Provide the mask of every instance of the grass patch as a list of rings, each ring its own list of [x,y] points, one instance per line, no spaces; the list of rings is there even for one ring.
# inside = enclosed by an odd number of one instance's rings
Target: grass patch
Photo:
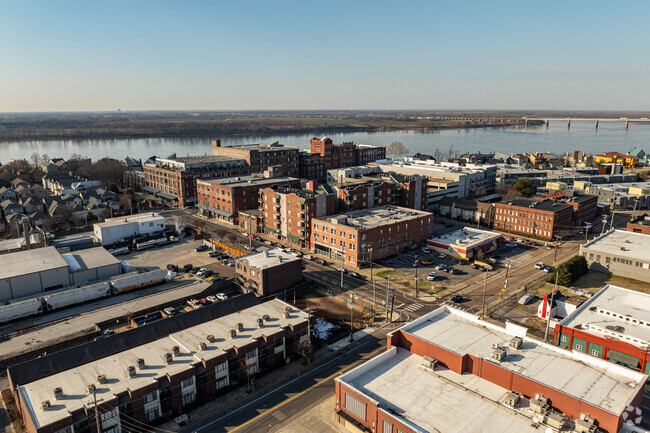
[[[375,271],[375,276],[379,278],[384,278],[390,275],[393,276],[396,274],[398,274],[398,272],[393,270],[386,269],[376,272]]]

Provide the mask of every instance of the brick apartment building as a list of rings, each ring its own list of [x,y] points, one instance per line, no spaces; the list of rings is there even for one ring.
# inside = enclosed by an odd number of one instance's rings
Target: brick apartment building
[[[81,433],[135,431],[143,429],[142,425],[155,426],[207,401],[223,395],[231,390],[296,358],[299,344],[307,340],[307,314],[277,299],[262,303],[251,293],[180,315],[171,317],[93,342],[43,356],[9,368],[7,376],[27,431],[31,433],[51,433],[70,432]],[[101,426],[96,426],[93,397],[96,392]]]
[[[259,189],[276,185],[283,185],[295,187],[300,187],[300,179],[289,177],[273,177],[269,178],[258,175],[247,176],[197,181],[197,193],[199,213],[210,218],[216,218],[234,224],[238,224],[238,213],[242,210],[259,208]]]
[[[546,199],[554,200],[560,202],[570,205],[573,209],[572,224],[577,227],[583,226],[587,222],[591,222],[599,216],[598,205],[598,197],[594,195],[579,194],[574,192],[567,195],[564,191],[556,191],[548,194],[533,196],[534,199],[543,201]]]
[[[517,199],[510,202],[495,203],[494,228],[511,233],[551,240],[558,236],[572,231],[573,206],[567,204],[549,200]]]
[[[235,268],[238,276],[238,280],[246,290],[252,290],[256,292],[258,296],[264,297],[270,295],[281,293],[286,290],[290,289],[302,281],[302,259],[291,253],[283,251],[280,247],[271,250],[267,250],[257,253],[246,255],[235,260]]]
[[[195,156],[164,158],[156,158],[155,163],[147,163],[143,165],[145,185],[142,189],[170,202],[176,203],[182,207],[196,203],[196,185],[198,179],[209,179],[244,175],[250,173],[244,159],[226,156]]]
[[[543,431],[603,432],[638,431],[634,426],[626,425],[629,429],[621,430],[630,413],[638,415],[635,409],[641,407],[647,375],[528,337],[524,327],[507,323],[505,328],[479,319],[476,315],[448,306],[443,306],[388,334],[388,350],[335,379],[335,419],[350,430],[381,433],[464,432],[501,433],[505,432],[532,433]]]
[[[650,353],[648,349],[650,342],[650,295],[607,284],[596,294],[555,326],[554,342],[563,347],[613,362],[650,375]]]
[[[428,238],[433,235],[433,213],[393,206],[389,205],[375,208],[348,212],[329,217],[312,219],[312,227],[310,239],[311,249],[339,261],[344,253],[345,264],[358,267],[365,261],[369,260],[371,247],[373,260],[388,257],[397,253],[407,251],[411,248],[423,245]]]
[[[316,181],[310,181],[307,189],[283,186],[273,186],[259,190],[259,205],[263,223],[263,232],[270,237],[284,240],[300,248],[308,246],[311,232],[311,223],[312,219],[335,214],[335,195],[318,186]]]
[[[321,139],[314,138],[310,140],[310,148],[309,152],[304,152],[300,154],[300,177],[307,179],[322,181],[326,181],[327,170],[344,167],[363,165],[367,163],[385,158],[385,147],[381,146],[359,145],[352,142],[345,142],[338,144],[334,144],[331,138],[325,137]]]
[[[282,166],[281,176],[297,177],[300,173],[299,166],[299,149],[296,147],[282,145],[277,141],[267,144],[255,144],[231,146],[221,146],[220,140],[212,140],[212,151],[213,155],[219,155],[243,159],[250,168],[250,173],[260,173],[270,166]]]
[[[650,224],[646,221],[639,221],[635,222],[628,222],[626,227],[626,231],[631,232],[644,234],[646,235],[650,235]]]

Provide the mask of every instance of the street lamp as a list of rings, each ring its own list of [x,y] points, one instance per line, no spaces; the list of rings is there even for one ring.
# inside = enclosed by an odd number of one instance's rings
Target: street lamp
[[[374,278],[373,269],[373,259],[372,255],[373,249],[372,247],[368,247],[368,251],[370,256],[370,263],[371,281],[373,289],[373,305],[372,309],[373,315],[373,323],[374,321],[375,314],[376,298],[376,291]]]
[[[416,256],[414,261],[415,273],[415,297],[417,298],[419,294],[418,285],[418,262],[419,264],[418,256]]]

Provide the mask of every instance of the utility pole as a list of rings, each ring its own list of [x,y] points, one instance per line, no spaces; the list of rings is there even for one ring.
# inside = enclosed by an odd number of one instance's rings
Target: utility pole
[[[344,266],[345,250],[346,249],[342,248],[341,253],[341,261],[340,280],[340,286],[342,292],[344,288]]]
[[[419,259],[418,261],[417,256],[414,262],[415,272],[415,297],[417,298],[419,293],[418,288],[418,265]]]
[[[588,231],[589,226],[588,224],[590,223],[584,223],[586,224],[585,229],[585,243],[589,242],[588,241],[588,237],[589,229]]]
[[[370,263],[371,281],[373,289],[373,305],[372,309],[373,317],[373,323],[374,321],[375,314],[376,300],[376,291],[374,278],[373,269],[373,259],[372,254],[373,250],[371,246],[370,248],[369,246],[368,251],[370,255]]]
[[[603,227],[601,233],[601,235],[604,234],[606,227],[607,221],[607,217],[605,214],[603,217]]]
[[[488,270],[486,270],[485,275],[483,292],[482,309],[482,318],[485,319],[485,317],[486,311],[485,313],[486,305],[486,294],[487,286]]]
[[[349,307],[351,311],[350,328],[350,334],[349,341],[352,342],[354,341],[353,332],[354,332],[353,328],[354,314],[354,290],[352,290],[350,294],[351,295],[351,299],[349,302]]]
[[[556,263],[557,253],[559,246],[559,236],[556,236],[556,241],[554,255],[553,263],[552,265],[554,269],[556,267]]]
[[[547,340],[548,332],[549,330],[551,313],[552,309],[552,305],[555,293],[556,293],[558,280],[559,273],[556,269],[555,272],[556,276],[555,280],[555,284],[552,292],[549,309],[548,308],[547,315],[547,321],[545,330],[544,341],[545,343]]]
[[[386,303],[385,307],[386,313],[386,323],[390,323],[390,318],[388,308],[389,310],[389,303],[390,283],[390,275],[388,275],[387,278],[388,284],[387,282],[386,295]]]
[[[97,433],[101,433],[102,431],[98,409],[97,403],[96,392],[96,388],[93,392],[94,406],[95,415],[96,429]]]

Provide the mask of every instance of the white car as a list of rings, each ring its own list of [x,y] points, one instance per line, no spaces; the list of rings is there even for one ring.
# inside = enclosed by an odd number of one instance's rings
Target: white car
[[[206,299],[212,303],[214,303],[218,302],[218,298],[216,296],[210,295],[211,296],[207,296]]]
[[[303,258],[308,261],[311,261],[312,260],[312,256],[310,255],[304,255],[304,257]]]
[[[338,267],[337,266],[336,271],[341,272],[345,274],[347,273],[347,270],[344,268]]]
[[[437,256],[441,259],[445,259],[447,257],[446,254],[442,253],[441,253]]]
[[[431,272],[427,277],[427,280],[430,281],[435,281],[436,277],[436,273],[435,272]]]
[[[223,293],[217,293],[216,296],[216,298],[222,301],[224,301],[228,299],[228,296]]]
[[[233,261],[231,261],[227,263],[228,268],[229,267],[233,267],[235,266],[235,262]]]
[[[423,247],[420,249],[424,252],[422,253],[429,254],[431,252],[427,247]]]
[[[535,269],[542,270],[544,269],[546,265],[542,262],[538,262],[538,263],[534,265]]]
[[[523,238],[519,237],[516,239],[516,243],[517,242],[521,243],[524,242]]]

